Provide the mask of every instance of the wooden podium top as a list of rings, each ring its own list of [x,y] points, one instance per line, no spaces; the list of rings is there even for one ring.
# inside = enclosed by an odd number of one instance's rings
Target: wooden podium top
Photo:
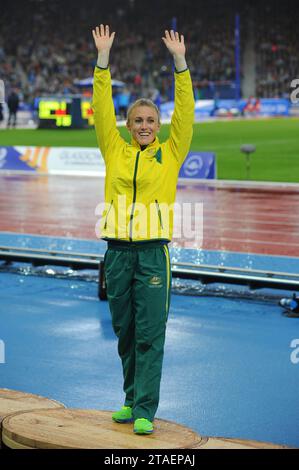
[[[25,411],[38,409],[59,408],[64,408],[63,404],[51,399],[37,395],[21,392],[23,391],[18,391],[6,389],[0,389],[0,423],[8,415],[13,413]]]
[[[169,421],[154,419],[154,434],[142,436],[133,434],[133,423],[125,424],[119,424],[112,421],[111,411],[86,410],[74,409],[52,409],[50,410],[39,410],[15,414],[4,419],[2,437],[5,444],[10,447],[21,448],[34,448],[45,449],[64,448],[69,449],[73,448],[80,449],[120,449],[124,448],[135,449],[176,449],[191,448],[200,444],[202,437],[189,428]]]

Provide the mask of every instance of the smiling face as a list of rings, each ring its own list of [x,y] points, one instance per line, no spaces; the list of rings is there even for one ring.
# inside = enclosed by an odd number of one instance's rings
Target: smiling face
[[[140,146],[144,145],[148,145],[154,141],[156,137],[156,135],[160,128],[159,117],[157,112],[155,108],[151,106],[145,105],[141,105],[133,108],[130,113],[128,119],[127,123],[127,127],[133,138],[138,142]]]

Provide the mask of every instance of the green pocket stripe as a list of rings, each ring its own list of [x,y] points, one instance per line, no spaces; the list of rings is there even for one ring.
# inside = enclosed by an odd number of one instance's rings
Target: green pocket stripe
[[[165,253],[166,261],[166,273],[167,277],[166,296],[166,319],[167,319],[169,307],[169,303],[170,287],[170,281],[171,277],[169,251],[168,253],[168,248],[165,244],[163,247]]]

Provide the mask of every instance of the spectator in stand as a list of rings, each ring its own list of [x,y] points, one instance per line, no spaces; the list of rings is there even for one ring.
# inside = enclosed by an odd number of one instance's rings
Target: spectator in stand
[[[243,110],[243,115],[251,117],[259,115],[261,104],[259,99],[252,96],[250,96],[247,101],[245,106]]]
[[[119,113],[122,119],[126,119],[128,107],[129,107],[130,98],[130,94],[128,90],[125,87],[124,89],[120,90],[118,96]]]
[[[7,102],[9,113],[8,121],[7,124],[7,128],[11,128],[9,126],[16,127],[17,113],[17,112],[19,108],[19,97],[17,93],[16,89],[12,89],[12,90],[8,97]]]
[[[1,125],[1,124],[4,118],[3,113],[3,106],[1,102],[0,103],[0,127]]]

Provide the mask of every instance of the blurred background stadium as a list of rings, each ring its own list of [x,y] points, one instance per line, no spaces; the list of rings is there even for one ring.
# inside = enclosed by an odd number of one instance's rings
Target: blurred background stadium
[[[92,113],[90,106],[93,70],[96,62],[96,53],[90,30],[100,22],[107,22],[118,33],[111,56],[111,70],[114,81],[113,92],[117,118],[122,126],[128,105],[140,96],[151,97],[160,108],[165,125],[161,133],[162,139],[166,134],[173,107],[173,85],[172,62],[160,39],[165,28],[175,27],[184,33],[186,39],[188,64],[192,74],[196,104],[196,120],[192,150],[215,152],[217,160],[217,175],[219,179],[248,179],[244,159],[240,157],[240,145],[247,143],[256,144],[257,151],[252,160],[251,179],[258,180],[299,182],[299,146],[298,131],[299,99],[298,84],[292,84],[299,75],[299,64],[297,24],[294,20],[298,14],[298,3],[291,1],[249,1],[239,2],[235,0],[187,1],[144,2],[136,0],[97,2],[90,0],[85,2],[57,1],[29,0],[25,9],[22,2],[3,0],[1,4],[0,31],[0,77],[5,87],[5,98],[2,108],[1,145],[28,145],[96,147]],[[12,90],[18,95],[17,131],[6,132],[9,112],[7,102]],[[53,132],[34,133],[30,130],[37,128],[85,128],[86,132],[59,133]],[[120,131],[128,137],[125,129]]]
[[[170,246],[174,290],[168,324],[166,364],[158,416],[180,422],[204,434],[262,440],[299,447],[298,428],[299,299],[290,315],[283,315],[278,303],[282,296],[291,303],[290,291],[298,294],[299,222],[299,42],[298,29],[299,3],[294,1],[222,0],[104,0],[64,1],[26,0],[1,0],[0,15],[0,223],[0,346],[6,345],[7,364],[0,360],[3,371],[1,386],[45,395],[63,401],[67,406],[114,409],[121,401],[121,376],[107,303],[98,300],[99,277],[98,266],[106,250],[106,243],[96,238],[97,204],[103,201],[105,168],[97,144],[91,107],[92,77],[97,57],[91,31],[99,23],[108,23],[117,34],[110,57],[115,110],[121,134],[129,140],[125,124],[126,108],[139,96],[149,97],[160,107],[163,125],[159,137],[162,142],[167,137],[173,106],[173,63],[161,40],[164,29],[174,28],[183,33],[187,44],[187,62],[191,71],[196,104],[194,133],[190,151],[179,175],[177,201],[203,204],[203,239],[195,241],[182,235],[175,237]],[[180,221],[179,214],[175,214],[175,224]],[[192,212],[191,225],[196,223]]]

